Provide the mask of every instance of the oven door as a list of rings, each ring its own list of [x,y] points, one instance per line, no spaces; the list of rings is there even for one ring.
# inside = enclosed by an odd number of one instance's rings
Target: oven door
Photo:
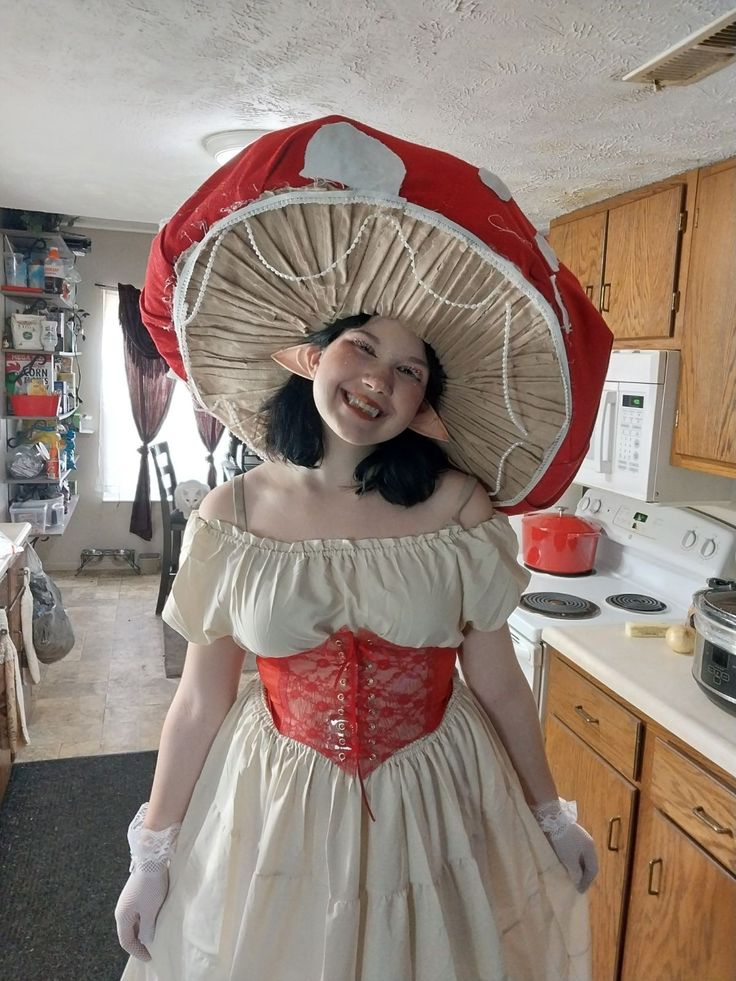
[[[544,688],[543,683],[543,644],[535,643],[522,636],[510,623],[509,629],[517,659],[533,693],[541,719],[543,710],[542,697]]]

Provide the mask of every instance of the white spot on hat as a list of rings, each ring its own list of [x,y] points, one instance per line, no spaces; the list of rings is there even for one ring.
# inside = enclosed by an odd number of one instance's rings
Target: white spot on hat
[[[377,139],[364,133],[347,122],[325,124],[312,136],[306,148],[304,166],[299,176],[317,180],[322,179],[338,182],[354,189],[383,192],[398,197],[407,170],[400,157]]]
[[[482,182],[487,186],[504,202],[511,200],[512,196],[511,192],[505,183],[495,174],[484,168],[479,168],[478,174]]]
[[[559,259],[551,246],[545,237],[541,233],[537,233],[535,237],[535,241],[539,249],[550,267],[556,272],[559,270]]]

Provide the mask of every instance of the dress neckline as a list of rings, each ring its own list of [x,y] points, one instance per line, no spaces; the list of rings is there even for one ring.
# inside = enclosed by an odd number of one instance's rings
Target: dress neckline
[[[388,550],[398,548],[416,548],[417,546],[443,540],[451,541],[466,535],[471,535],[487,526],[497,518],[498,512],[476,525],[468,528],[456,523],[432,531],[411,535],[358,539],[336,538],[312,539],[289,542],[255,534],[223,519],[207,519],[202,517],[197,510],[193,510],[189,519],[202,524],[223,537],[240,542],[245,542],[252,547],[266,551],[299,554],[314,554],[337,551]]]

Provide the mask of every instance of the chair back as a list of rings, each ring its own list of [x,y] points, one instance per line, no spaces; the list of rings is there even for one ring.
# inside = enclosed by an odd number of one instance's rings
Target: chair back
[[[172,512],[175,508],[174,494],[177,484],[176,476],[170,456],[168,444],[165,440],[149,447],[156,474],[162,506],[168,505],[168,510]]]

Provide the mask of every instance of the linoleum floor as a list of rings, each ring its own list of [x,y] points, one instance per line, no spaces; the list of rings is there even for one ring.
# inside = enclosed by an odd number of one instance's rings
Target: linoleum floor
[[[154,613],[159,582],[158,575],[145,576],[85,573],[81,575],[54,573],[53,578],[59,587],[75,633],[75,647],[61,662],[41,666],[41,682],[33,688],[29,745],[20,750],[15,759],[20,762],[157,749],[163,721],[179,681],[164,677],[162,622]]]

